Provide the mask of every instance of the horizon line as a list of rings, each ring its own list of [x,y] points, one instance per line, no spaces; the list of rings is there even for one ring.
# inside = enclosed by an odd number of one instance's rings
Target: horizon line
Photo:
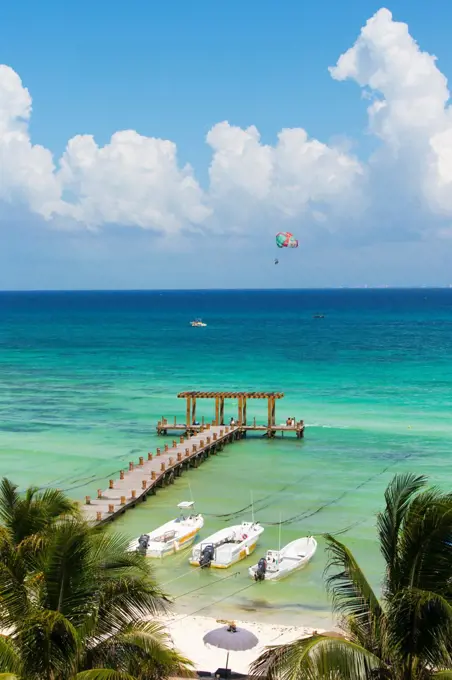
[[[42,289],[38,288],[24,289],[0,289],[0,295],[7,294],[50,293],[150,293],[158,292],[158,293],[221,292],[278,292],[282,291],[291,292],[351,291],[365,291],[424,290],[452,290],[452,284],[446,285],[384,285],[368,286],[370,285],[353,286],[298,287],[254,288],[247,287],[241,288],[128,288],[119,289],[113,288],[54,288]]]

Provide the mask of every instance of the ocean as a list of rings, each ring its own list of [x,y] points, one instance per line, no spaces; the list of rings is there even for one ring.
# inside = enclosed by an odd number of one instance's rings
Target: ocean
[[[266,528],[255,554],[227,571],[196,571],[188,565],[188,553],[178,554],[155,566],[157,576],[181,613],[330,626],[330,606],[324,588],[325,544],[322,533],[337,534],[353,551],[377,591],[383,570],[375,534],[375,514],[382,508],[384,488],[396,472],[411,471],[428,475],[431,482],[450,489],[452,417],[452,289],[382,290],[75,292],[0,293],[0,473],[20,485],[56,486],[78,500],[104,486],[129,463],[167,441],[156,436],[155,424],[162,415],[185,421],[185,403],[176,397],[180,390],[282,390],[286,395],[277,405],[277,423],[291,416],[306,420],[305,440],[288,437],[271,441],[255,436],[234,444],[114,523],[111,528],[133,537],[174,517],[177,503],[193,496],[205,518],[204,537],[225,525],[224,514],[236,512],[237,521],[250,518],[249,499],[253,498],[255,516]],[[252,583],[246,571],[269,548],[278,548],[280,520],[282,544],[309,532],[317,537],[319,548],[309,567],[280,583]],[[266,422],[266,402],[249,401],[248,417]],[[214,403],[198,401],[198,416],[214,417]],[[188,321],[201,316],[208,327],[191,328]],[[237,403],[226,403],[225,417],[236,416]]]

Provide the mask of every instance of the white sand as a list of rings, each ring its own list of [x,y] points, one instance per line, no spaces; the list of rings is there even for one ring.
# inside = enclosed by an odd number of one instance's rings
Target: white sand
[[[203,636],[209,631],[224,625],[213,618],[196,616],[175,615],[166,616],[164,620],[175,646],[180,652],[193,661],[197,670],[214,672],[225,665],[227,651],[220,649],[206,646],[203,641]],[[256,623],[235,621],[238,627],[242,626],[255,634],[260,642],[254,649],[243,652],[230,652],[229,667],[234,671],[241,673],[246,673],[251,662],[257,658],[266,646],[285,643],[310,635],[314,629],[306,627],[277,625],[266,623]]]

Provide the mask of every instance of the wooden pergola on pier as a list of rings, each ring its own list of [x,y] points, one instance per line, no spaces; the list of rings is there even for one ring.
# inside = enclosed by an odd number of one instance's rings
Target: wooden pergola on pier
[[[215,400],[215,417],[212,421],[212,425],[224,425],[224,415],[225,399],[235,399],[238,403],[237,425],[243,436],[248,431],[263,431],[267,437],[273,437],[278,432],[295,432],[298,438],[302,438],[304,433],[304,422],[299,420],[289,424],[285,423],[277,425],[276,420],[276,401],[284,397],[283,392],[240,392],[218,391],[186,391],[178,394],[178,398],[186,400],[186,423],[178,424],[175,419],[171,425],[165,417],[158,423],[157,428],[159,434],[167,434],[169,430],[184,430],[188,432],[196,431],[205,422],[203,417],[201,423],[197,422],[196,414],[197,400],[202,399]],[[267,400],[267,423],[258,424],[255,417],[251,424],[247,419],[247,400]]]

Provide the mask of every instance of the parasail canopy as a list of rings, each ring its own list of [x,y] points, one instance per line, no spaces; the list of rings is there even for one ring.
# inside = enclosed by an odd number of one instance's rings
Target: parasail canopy
[[[276,236],[276,243],[277,247],[282,248],[286,247],[293,248],[298,248],[298,241],[291,233],[287,232],[279,232]]]

